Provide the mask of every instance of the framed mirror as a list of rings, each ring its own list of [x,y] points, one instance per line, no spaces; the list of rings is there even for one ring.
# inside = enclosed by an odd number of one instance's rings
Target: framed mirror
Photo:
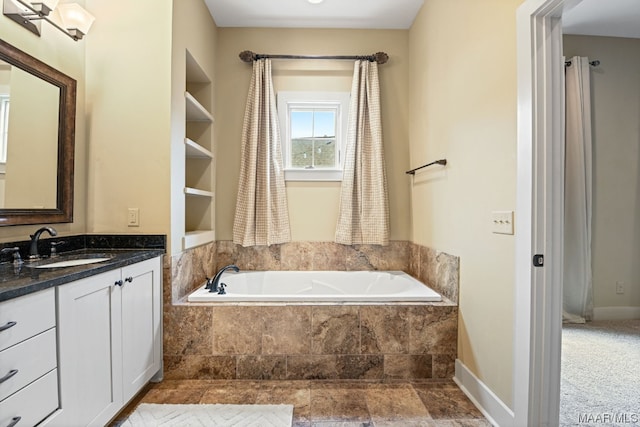
[[[72,78],[0,39],[0,226],[73,222],[74,149],[75,141],[76,81]]]

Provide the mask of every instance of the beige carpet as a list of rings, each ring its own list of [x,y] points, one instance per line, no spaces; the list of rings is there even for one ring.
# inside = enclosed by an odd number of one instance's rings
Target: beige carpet
[[[218,404],[143,404],[139,405],[133,413],[122,423],[120,427],[172,427],[176,426],[185,427],[207,426],[242,427],[288,427],[292,425],[293,405],[240,405]]]
[[[562,348],[560,422],[560,426],[640,426],[640,319],[627,321],[594,321],[582,325],[568,324],[563,325]]]

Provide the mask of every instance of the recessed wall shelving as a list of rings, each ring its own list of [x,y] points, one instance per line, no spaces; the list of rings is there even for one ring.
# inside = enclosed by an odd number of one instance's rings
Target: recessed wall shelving
[[[202,106],[198,100],[190,93],[185,91],[186,105],[186,116],[188,121],[192,121],[213,122],[213,117],[206,108]]]
[[[215,241],[214,219],[215,209],[215,196],[214,192],[215,172],[213,133],[214,118],[211,112],[213,101],[211,80],[188,50],[186,56],[185,124],[185,183],[184,187],[185,201],[185,228],[183,240],[183,250]]]
[[[196,188],[185,187],[184,191],[186,195],[212,198],[214,197],[214,193],[210,191],[198,189]]]
[[[211,151],[206,149],[200,145],[188,138],[185,138],[186,154],[187,158],[194,158],[213,159],[213,154]]]

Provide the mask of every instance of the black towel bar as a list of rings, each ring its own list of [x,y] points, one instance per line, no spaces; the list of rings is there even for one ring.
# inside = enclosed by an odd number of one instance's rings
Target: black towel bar
[[[437,164],[445,166],[447,164],[447,160],[445,159],[440,159],[424,165],[405,172],[408,174],[415,175],[415,172],[420,169],[425,168],[432,165]]]

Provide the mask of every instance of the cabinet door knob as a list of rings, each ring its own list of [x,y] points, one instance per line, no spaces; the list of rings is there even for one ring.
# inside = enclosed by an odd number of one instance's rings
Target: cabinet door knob
[[[120,286],[120,288],[123,284],[123,281],[122,280],[118,280],[116,281],[115,281],[114,285],[116,286]]]
[[[12,427],[16,426],[21,419],[21,417],[20,416],[16,416],[11,419],[11,422],[5,427]]]
[[[125,278],[125,282],[127,282],[131,283],[133,281],[133,277],[130,276],[130,277]]]
[[[5,330],[9,329],[17,324],[17,322],[15,321],[9,321],[4,325],[0,327],[0,332]]]
[[[18,371],[17,369],[13,369],[9,371],[4,377],[0,378],[0,385],[14,376],[18,373]]]

